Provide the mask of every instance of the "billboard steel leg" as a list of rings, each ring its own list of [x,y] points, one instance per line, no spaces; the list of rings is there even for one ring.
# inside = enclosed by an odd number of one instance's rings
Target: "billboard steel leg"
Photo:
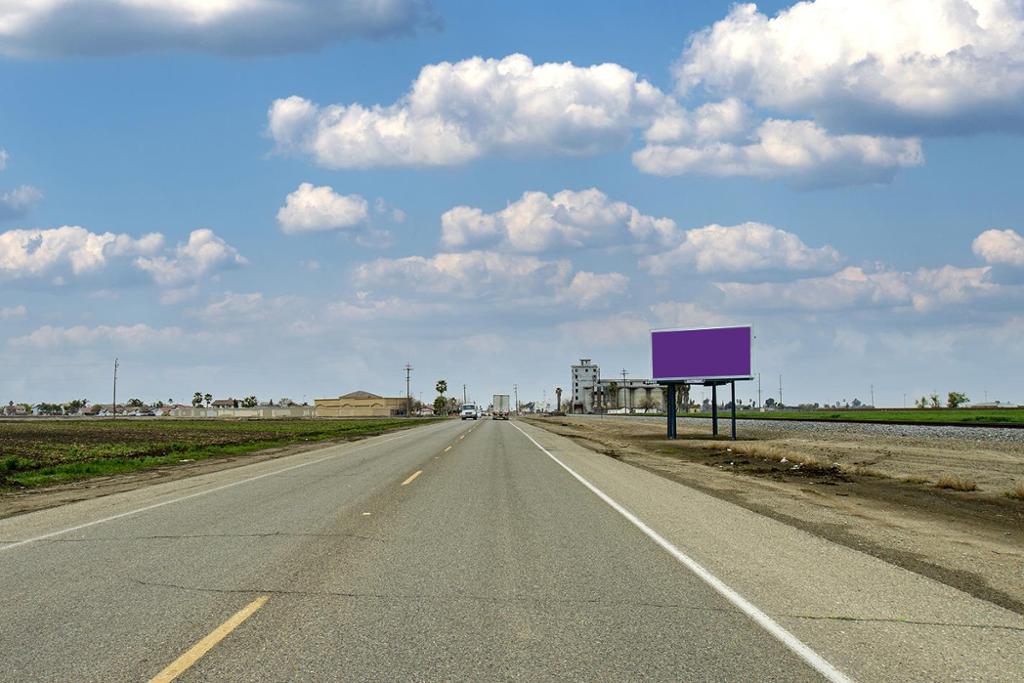
[[[675,401],[676,385],[670,382],[667,386],[667,438],[670,439],[675,439],[677,435],[676,422],[676,406]]]
[[[719,432],[718,427],[718,417],[717,394],[717,384],[712,383],[712,413],[713,431],[713,435],[717,436]]]
[[[736,404],[735,385],[735,381],[730,381],[731,389],[731,436],[732,440],[736,440],[737,436],[736,431]]]

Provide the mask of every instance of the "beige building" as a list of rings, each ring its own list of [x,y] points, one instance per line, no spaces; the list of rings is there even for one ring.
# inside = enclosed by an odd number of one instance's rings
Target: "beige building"
[[[316,417],[386,417],[398,415],[405,415],[407,406],[405,397],[384,397],[363,391],[357,391],[335,398],[315,399]]]

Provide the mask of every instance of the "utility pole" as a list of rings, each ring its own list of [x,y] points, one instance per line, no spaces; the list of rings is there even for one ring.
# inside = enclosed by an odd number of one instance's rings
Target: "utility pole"
[[[784,406],[783,399],[782,374],[780,374],[779,377],[779,404]]]
[[[762,397],[761,390],[761,379],[760,374],[758,372],[757,377],[758,382],[757,405],[759,411],[761,408],[761,401]]]
[[[407,408],[407,417],[411,417],[412,413],[411,408],[410,377],[410,374],[413,369],[411,365],[408,362],[405,367],[406,377]]]
[[[874,390],[873,383],[870,387],[871,399],[871,407],[874,408],[875,406],[874,394]]]
[[[629,391],[626,383],[627,381],[627,370],[623,369],[621,372],[623,380],[623,388],[624,396],[623,407],[629,412]]]
[[[114,362],[113,377],[113,390],[112,419],[116,419],[116,413],[117,407],[116,402],[117,374],[119,363],[116,357]]]
[[[468,402],[467,400],[467,396],[466,385],[464,384],[463,386],[464,400],[463,402],[464,404]]]
[[[514,384],[513,389],[514,389],[515,411],[516,415],[520,414],[519,413],[518,389],[518,384]]]

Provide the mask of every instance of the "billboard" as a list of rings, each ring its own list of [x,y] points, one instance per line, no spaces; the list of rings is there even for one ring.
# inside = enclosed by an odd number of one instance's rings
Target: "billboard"
[[[653,378],[658,381],[674,381],[697,382],[708,380],[750,379],[752,375],[752,328],[748,326],[710,328],[652,330],[651,335]]]

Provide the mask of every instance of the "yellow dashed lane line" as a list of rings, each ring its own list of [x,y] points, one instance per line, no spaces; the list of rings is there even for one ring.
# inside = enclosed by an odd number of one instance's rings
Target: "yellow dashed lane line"
[[[158,674],[150,680],[150,683],[168,683],[181,675],[267,602],[269,596],[262,596],[250,603],[197,643]]]

